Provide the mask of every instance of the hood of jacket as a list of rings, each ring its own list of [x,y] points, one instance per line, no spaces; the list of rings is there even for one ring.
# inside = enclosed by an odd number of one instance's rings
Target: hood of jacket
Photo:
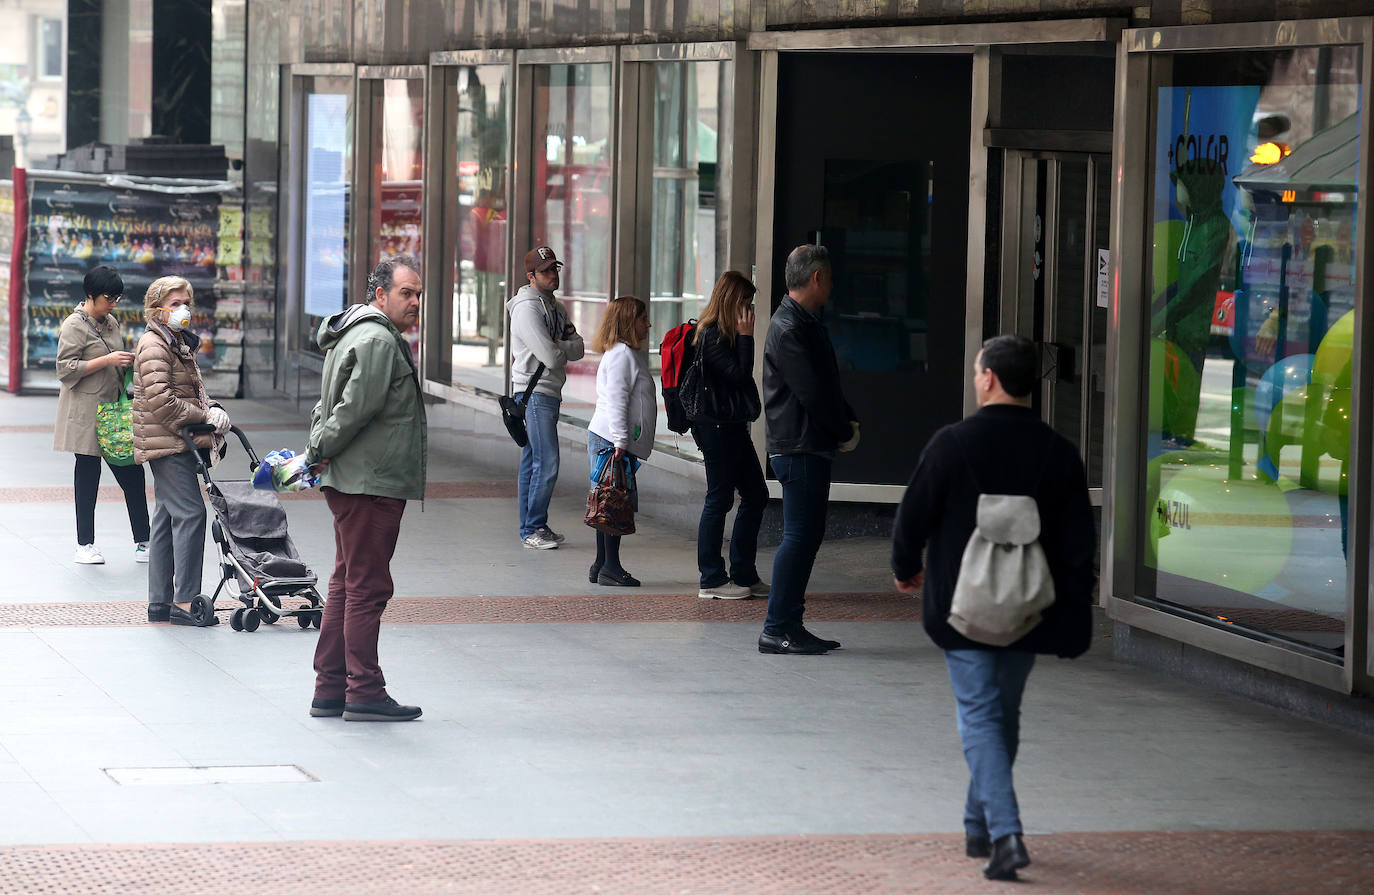
[[[531,285],[525,284],[506,303],[507,312],[511,312],[519,303],[532,301],[540,303],[546,311],[551,312],[555,309],[551,305],[553,299],[547,298],[538,290]],[[550,336],[556,338],[555,334]]]
[[[369,304],[355,304],[344,310],[328,317],[322,321],[317,331],[316,340],[321,350],[327,352],[337,345],[344,333],[357,324],[369,320],[374,320],[383,324],[392,332],[393,336],[399,338],[400,333],[391,321],[383,312]]]

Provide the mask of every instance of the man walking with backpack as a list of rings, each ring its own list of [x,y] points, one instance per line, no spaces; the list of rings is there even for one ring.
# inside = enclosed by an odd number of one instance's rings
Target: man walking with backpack
[[[1001,335],[985,341],[973,365],[978,412],[937,432],[926,446],[899,507],[894,528],[892,565],[897,589],[909,593],[923,588],[923,625],[935,644],[945,650],[948,671],[957,706],[958,726],[971,776],[964,813],[967,856],[990,858],[982,873],[989,879],[1014,880],[1018,869],[1029,864],[1012,777],[1019,737],[1021,696],[1037,653],[1074,659],[1090,645],[1095,529],[1083,466],[1076,448],[1039,419],[1031,404],[1032,389],[1039,383],[1038,354],[1034,343],[1017,335]],[[996,549],[1014,552],[1017,544],[1029,548],[1028,569],[1044,550],[1054,598],[1036,623],[1037,610],[1028,603],[1014,624],[998,634],[988,622],[1008,607],[1006,582],[987,580],[999,570],[977,560],[977,547],[988,539],[1008,541]],[[1028,519],[997,513],[1006,507],[1031,507]],[[977,587],[959,578],[982,574]],[[1016,495],[1030,496],[1035,503],[1017,502]]]
[[[560,457],[557,429],[567,363],[583,358],[585,345],[554,293],[559,289],[562,264],[549,246],[540,246],[525,254],[525,265],[528,283],[509,300],[512,394],[522,393],[533,377],[538,377],[525,411],[528,440],[521,454],[517,494],[520,538],[526,549],[556,549],[565,538],[548,527],[548,510],[559,473]]]

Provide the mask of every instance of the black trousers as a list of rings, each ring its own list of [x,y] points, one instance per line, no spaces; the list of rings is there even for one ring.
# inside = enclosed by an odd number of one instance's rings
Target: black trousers
[[[77,538],[78,545],[93,544],[95,539],[94,516],[101,476],[102,457],[76,453],[74,476]],[[145,474],[142,465],[113,466],[106,463],[123,491],[134,542],[143,544],[149,540],[150,525],[146,496]]]

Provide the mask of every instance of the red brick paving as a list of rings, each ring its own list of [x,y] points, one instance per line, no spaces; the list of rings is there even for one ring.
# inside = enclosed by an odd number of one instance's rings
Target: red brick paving
[[[766,609],[766,600],[723,601],[698,599],[694,594],[628,594],[618,591],[605,594],[558,596],[397,598],[390,602],[383,621],[388,624],[616,623],[620,622],[762,622]],[[135,601],[0,604],[0,628],[27,627],[126,626],[146,625],[146,603]],[[814,621],[912,621],[920,619],[920,599],[894,593],[808,594],[807,618]],[[239,604],[222,598],[216,606],[229,607]]]
[[[803,893],[807,895],[896,895],[900,893],[983,893],[1021,891],[1016,884],[983,881],[980,861],[963,857],[962,834],[904,835],[712,837],[395,842],[291,842],[108,846],[0,847],[0,893],[50,893],[204,895],[211,893],[394,895],[401,893],[476,893],[506,895],[585,893],[640,895]],[[1022,872],[1020,886],[1037,893],[1215,895],[1366,893],[1374,890],[1374,832],[1143,832],[1139,833],[1069,833],[1026,837],[1033,864]]]

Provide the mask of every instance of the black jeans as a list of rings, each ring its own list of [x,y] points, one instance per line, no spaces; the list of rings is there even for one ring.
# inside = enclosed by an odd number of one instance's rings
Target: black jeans
[[[75,454],[74,480],[77,538],[78,545],[93,544],[95,539],[94,516],[101,476],[102,457],[91,455]],[[123,492],[134,542],[145,543],[149,540],[149,515],[146,497],[145,473],[141,465],[134,464],[125,466],[109,466]]]
[[[698,561],[701,588],[717,587],[731,580],[747,587],[761,580],[756,567],[758,533],[768,498],[767,486],[745,423],[723,425],[697,424],[690,430],[704,457],[707,482],[707,490],[698,529]],[[726,517],[733,505],[736,491],[741,497],[732,532],[730,547],[730,570],[728,576],[721,553]]]
[[[824,538],[831,476],[832,460],[817,454],[788,454],[770,458],[770,463],[782,487],[784,533],[781,544],[775,556],[770,597],[764,631],[771,635],[789,634],[803,624],[805,593],[816,555]]]

